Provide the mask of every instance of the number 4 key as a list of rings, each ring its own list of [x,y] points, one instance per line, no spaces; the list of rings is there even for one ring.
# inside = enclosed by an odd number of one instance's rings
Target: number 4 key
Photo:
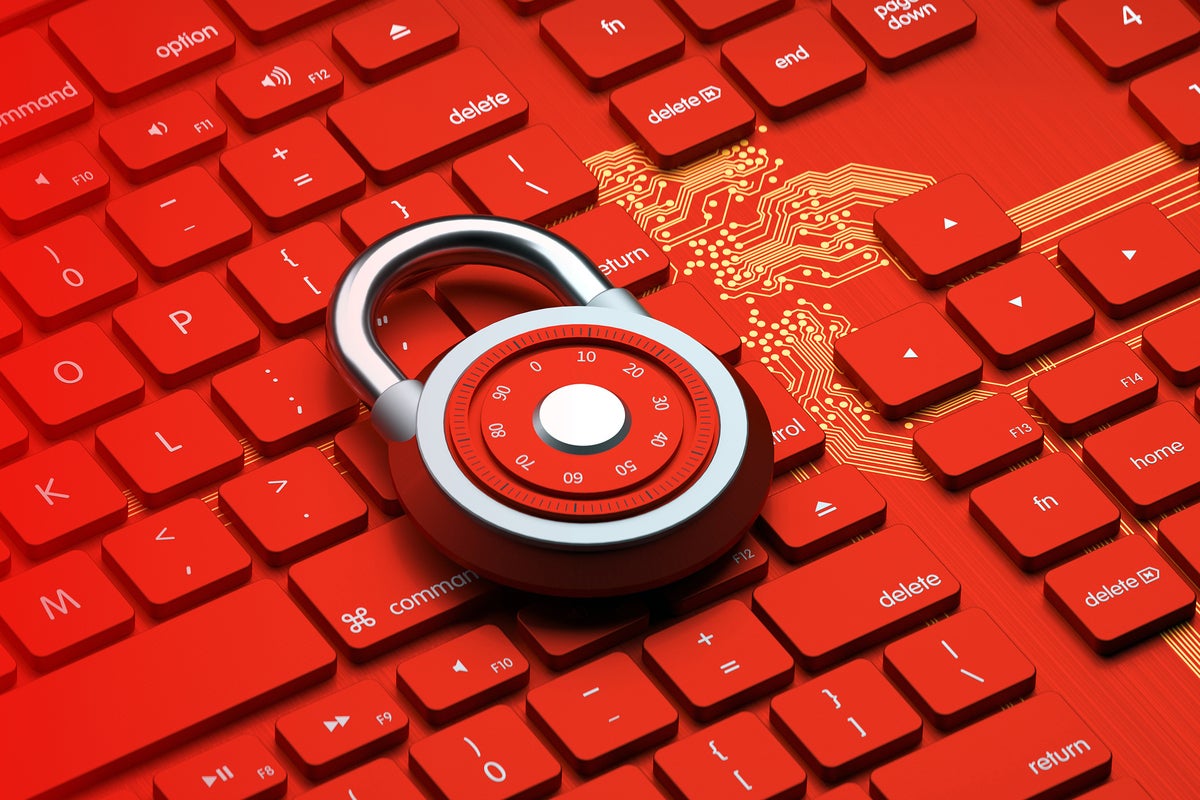
[[[1179,0],[1141,0],[1125,3],[1114,0],[1067,0],[1058,6],[1057,26],[1103,76],[1111,81],[1120,81],[1189,51],[1200,42],[1200,19]]]

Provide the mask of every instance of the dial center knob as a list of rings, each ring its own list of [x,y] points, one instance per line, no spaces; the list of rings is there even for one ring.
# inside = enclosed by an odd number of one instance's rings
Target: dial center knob
[[[534,414],[534,428],[545,443],[566,453],[589,454],[603,452],[621,441],[629,431],[630,419],[625,405],[615,393],[601,386],[585,383],[575,383],[560,387],[549,393],[538,406]]]

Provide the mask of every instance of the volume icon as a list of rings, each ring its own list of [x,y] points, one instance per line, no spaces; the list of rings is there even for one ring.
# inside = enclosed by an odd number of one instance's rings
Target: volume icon
[[[42,185],[49,185],[50,182],[43,173],[39,173],[34,180],[35,184]]]
[[[287,70],[279,66],[274,66],[270,72],[262,79],[261,85],[268,88],[287,86],[291,86],[292,80],[290,74]]]
[[[468,672],[468,668],[464,664],[461,659],[458,659],[452,667],[452,671],[459,673],[464,673]]]

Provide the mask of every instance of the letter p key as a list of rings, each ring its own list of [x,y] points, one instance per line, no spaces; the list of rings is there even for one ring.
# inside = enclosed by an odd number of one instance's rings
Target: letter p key
[[[193,317],[191,313],[185,310],[177,310],[167,315],[171,321],[179,330],[184,335],[189,334],[186,326],[193,321]]]

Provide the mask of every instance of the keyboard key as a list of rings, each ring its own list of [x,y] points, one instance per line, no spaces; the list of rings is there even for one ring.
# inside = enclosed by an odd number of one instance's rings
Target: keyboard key
[[[281,453],[317,436],[348,425],[358,417],[358,399],[314,345],[308,339],[296,339],[218,374],[212,380],[212,395],[215,404],[244,430],[258,450],[269,456]]]
[[[1110,81],[1120,81],[1191,50],[1200,42],[1200,21],[1180,0],[1138,0],[1132,3],[1121,0],[1067,0],[1057,7],[1057,26],[1067,39]]]
[[[442,730],[414,744],[410,749],[410,766],[417,777],[435,789],[438,796],[447,800],[512,800],[541,797],[557,789],[561,783],[561,766],[516,714],[504,705],[494,707]]]
[[[747,361],[737,366],[736,371],[749,385],[766,410],[774,444],[774,470],[777,475],[820,457],[825,450],[825,432],[803,409],[795,397],[761,361]]]
[[[241,65],[217,77],[217,98],[247,131],[256,132],[265,130],[325,104],[341,96],[344,85],[343,77],[330,58],[311,41],[304,39],[275,51],[269,55]]]
[[[670,285],[640,300],[642,305],[651,316],[681,330],[695,338],[716,355],[731,365],[737,363],[741,357],[741,338],[702,294],[690,283],[682,282]]]
[[[262,44],[272,41],[354,4],[357,0],[221,0],[222,5],[227,9],[252,42]]]
[[[208,262],[237,251],[250,242],[251,223],[202,167],[190,167],[133,191],[109,203],[106,209],[107,223],[124,245],[135,253],[154,279],[165,282]]]
[[[42,330],[52,330],[80,319],[136,292],[138,275],[117,249],[92,221],[85,217],[74,217],[12,244],[0,254],[0,276],[21,302],[24,310]]]
[[[936,5],[894,0],[880,4],[873,0],[834,0],[831,7],[832,16],[859,48],[868,54],[880,69],[887,71],[898,70],[957,44],[967,41],[975,35],[977,18],[973,10],[960,0],[944,0]]]
[[[532,278],[515,272],[482,265],[467,265],[441,275],[435,280],[435,298],[460,328],[466,331],[475,331],[502,319],[531,310],[562,305],[561,301],[544,285]]]
[[[586,211],[551,228],[551,232],[561,236],[581,250],[614,285],[638,294],[666,283],[669,276],[670,262],[665,254],[622,207],[613,203],[607,203]]]
[[[287,787],[287,775],[280,761],[273,755],[253,736],[238,736],[159,772],[154,777],[154,795],[161,800],[211,800],[219,791],[221,800],[266,800],[283,797]]]
[[[1073,437],[1153,403],[1157,396],[1158,378],[1124,342],[1115,341],[1100,346],[1032,379],[1029,384],[1029,402],[1062,436]]]
[[[4,301],[0,298],[0,352],[16,347],[21,341],[23,334],[23,326],[21,321]]]
[[[1133,778],[1124,778],[1112,781],[1090,792],[1079,796],[1077,800],[1152,800],[1149,796]]]
[[[713,42],[760,23],[794,7],[794,0],[752,0],[742,3],[732,4],[714,0],[668,0],[668,4],[693,35],[703,42]]]
[[[243,447],[195,391],[183,389],[143,406],[96,428],[96,448],[147,506],[159,507],[241,470],[243,465]]]
[[[784,16],[726,42],[721,49],[721,63],[771,119],[785,119],[865,85],[866,63],[816,9],[804,9]]]
[[[6,403],[0,400],[0,464],[21,455],[27,450],[29,439],[28,430]]]
[[[1124,318],[1200,283],[1200,254],[1162,212],[1147,202],[1128,208],[1061,239],[1059,243],[1059,263],[1107,315],[1115,319]]]
[[[615,797],[624,800],[663,800],[663,796],[654,785],[637,767],[626,765],[606,773],[585,783],[573,790],[559,796],[558,800],[610,800]]]
[[[704,611],[646,638],[643,644],[643,655],[650,672],[670,689],[676,698],[693,717],[699,720],[714,719],[756,698],[775,691],[791,683],[794,670],[793,659],[740,601],[731,600]]]
[[[1172,626],[1190,620],[1194,614],[1196,597],[1193,591],[1145,539],[1135,535],[1128,535],[1046,573],[1044,588],[1046,597],[1088,644],[1101,655],[1114,653]]]
[[[1083,453],[1084,463],[1103,479],[1119,500],[1136,516],[1143,519],[1157,515],[1200,496],[1200,424],[1180,403],[1168,402],[1154,407],[1085,440]]]
[[[795,759],[753,714],[743,712],[721,721],[704,730],[659,750],[654,757],[654,774],[677,797],[687,800],[725,800],[732,796],[762,800],[803,796],[808,777]]]
[[[534,125],[457,159],[453,165],[452,178],[458,190],[478,207],[491,214],[528,221],[534,224],[545,224],[595,202],[599,192],[597,179],[553,130],[546,125]]]
[[[25,411],[46,436],[57,438],[94,423],[139,403],[144,395],[144,379],[93,322],[84,322],[32,344],[0,360],[0,377]]]
[[[1200,330],[1200,304],[1194,304],[1172,314],[1166,318],[1152,324],[1143,329],[1143,352],[1164,374],[1173,383],[1180,386],[1186,386],[1200,382],[1200,340],[1195,335],[1195,331]]]
[[[397,518],[294,565],[289,572],[289,588],[324,624],[353,661],[364,661],[470,613],[490,596],[495,587],[472,571],[452,563],[432,547],[408,518]]]
[[[377,82],[416,65],[432,57],[454,49],[459,42],[459,25],[436,0],[393,0],[389,3],[364,10],[352,18],[335,26],[332,31],[334,52],[349,64],[359,78],[368,82]]]
[[[545,601],[522,608],[517,615],[518,631],[542,661],[555,670],[562,670],[579,663],[645,631],[649,627],[650,615],[644,603],[635,597],[620,601]]]
[[[220,160],[221,174],[254,209],[269,230],[283,230],[311,217],[336,207],[361,195],[365,188],[365,178],[362,171],[319,122],[309,116],[298,120],[238,147],[225,151]]]
[[[884,672],[903,688],[920,710],[942,730],[954,729],[1032,692],[1036,678],[1036,668],[982,609],[972,608],[961,612],[912,634],[888,646],[884,652]]]
[[[951,320],[964,330],[992,362],[1002,369],[1011,368],[1089,334],[1094,328],[1095,310],[1040,253],[1030,253],[950,289],[946,296],[946,311]]]
[[[770,706],[771,722],[802,755],[824,781],[838,781],[914,747],[921,742],[922,724],[920,717],[875,667],[859,658],[775,697]]]
[[[775,545],[787,559],[801,562],[882,525],[887,514],[887,502],[862,473],[853,465],[840,465],[768,496],[760,516],[760,526],[770,534]]]
[[[127,515],[127,501],[125,495],[82,446],[71,439],[40,451],[0,470],[0,517],[13,542],[32,558],[43,558],[123,522]]]
[[[0,130],[0,155],[5,155],[59,131],[67,129],[91,117],[94,109],[93,96],[53,49],[31,29],[22,29],[0,38],[0,73],[6,76],[0,91],[0,108],[16,110],[11,117],[6,114],[5,123]],[[26,105],[30,99],[46,96],[50,102],[32,109]]]
[[[1020,568],[1026,571],[1040,570],[1119,533],[1120,511],[1068,453],[1053,453],[977,488],[970,494],[970,514]]]
[[[399,665],[397,672],[397,683],[403,693],[430,722],[441,725],[483,707],[528,684],[529,680],[529,663],[517,648],[500,629],[492,625],[483,625],[434,648],[426,649]]]
[[[15,234],[27,233],[87,208],[107,196],[109,191],[109,177],[94,156],[75,140],[69,140],[43,150],[0,171],[0,220]]]
[[[871,777],[871,796],[883,800],[957,800],[966,796],[984,800],[1022,800],[1066,796],[1106,778],[1111,770],[1112,753],[1057,694],[1050,693],[1037,696],[937,741],[875,771]],[[980,786],[979,775],[987,775],[987,786]]]
[[[335,454],[340,464],[355,480],[360,488],[377,507],[392,516],[403,514],[391,475],[388,459],[388,447],[369,419],[365,419],[337,433],[334,438]]]
[[[240,476],[220,486],[220,503],[222,511],[237,524],[266,563],[279,566],[308,555],[365,528],[367,523],[367,506],[320,451],[314,448],[304,448],[267,463],[250,473]]]
[[[688,613],[745,587],[761,581],[768,574],[770,554],[754,537],[747,535],[732,550],[715,563],[688,577],[670,585],[663,590],[663,595],[671,611],[676,614]]]
[[[227,126],[206,101],[194,91],[184,90],[160,99],[100,128],[99,137],[100,150],[120,168],[127,178],[138,183],[148,181],[223,148],[227,140]]]
[[[203,0],[179,0],[147,6],[140,0],[87,0],[51,17],[49,27],[51,39],[89,75],[100,96],[111,105],[121,105],[231,58],[234,54],[235,37],[222,20]],[[114,20],[136,20],[137,24],[114,24]]]
[[[467,205],[440,176],[434,173],[424,173],[348,206],[341,212],[341,230],[358,248],[362,249],[401,227],[435,217],[473,213]]]
[[[115,309],[112,316],[114,333],[164,387],[173,388],[256,352],[260,341],[259,329],[223,287],[208,272],[198,272],[178,280]]]
[[[298,796],[296,800],[345,800],[352,796],[361,800],[425,800],[425,796],[420,794],[409,778],[402,772],[395,762],[387,758],[380,758],[348,772]]]
[[[1200,94],[1190,88],[1196,83],[1193,76],[1200,67],[1200,54],[1191,54],[1132,81],[1129,88],[1129,102],[1157,134],[1184,158],[1196,158],[1200,153],[1200,126],[1196,122],[1196,108],[1200,101]]]
[[[186,737],[193,737],[334,675],[336,654],[272,581],[261,581],[217,599],[0,696],[0,718],[29,720],[22,736],[7,739],[5,789],[12,797],[28,798],[90,781],[96,773],[143,759]]]
[[[228,263],[229,284],[237,290],[276,337],[285,338],[294,336],[323,322],[329,299],[338,280],[354,256],[323,222],[314,222],[284,234],[260,246],[234,256]]]
[[[584,775],[594,774],[643,750],[674,736],[678,726],[677,712],[626,654],[615,651],[533,689],[527,695],[527,714],[546,734],[574,768]]]
[[[159,513],[125,526],[103,538],[102,549],[104,563],[121,576],[139,601],[156,618],[169,617],[222,594],[248,581],[251,574],[251,560],[246,552],[216,515],[199,499],[188,499]]]
[[[870,645],[882,641],[958,606],[961,586],[921,540],[906,526],[894,526],[807,564],[754,590],[754,610],[780,638],[786,640],[798,655],[802,666],[811,672],[827,667]]]
[[[886,419],[899,419],[930,404],[944,400],[979,383],[982,375],[982,361],[935,309],[927,303],[918,303],[841,337],[834,344],[834,361],[838,369],[845,373]]]
[[[644,0],[574,0],[545,13],[540,20],[541,38],[588,89],[599,91],[610,88],[679,58],[684,53],[684,37],[682,32],[658,6]]]
[[[616,90],[610,95],[610,113],[655,164],[664,169],[679,167],[719,148],[750,135],[754,131],[755,112],[706,58],[694,57],[673,64]]]
[[[1021,243],[1021,231],[972,177],[960,173],[885,206],[874,214],[874,230],[897,260],[926,288],[939,288],[1017,253]]]
[[[1041,453],[1044,445],[1044,433],[1037,421],[1010,395],[1001,393],[971,404],[916,430],[913,435],[913,452],[944,488],[953,490],[964,488]]]
[[[327,115],[329,130],[352,149],[375,182],[386,184],[524,125],[528,115],[527,101],[479,49],[465,47],[331,106]],[[398,128],[409,132],[404,137],[393,135]]]
[[[375,680],[364,680],[322,697],[318,700],[283,716],[276,722],[276,741],[293,762],[298,764],[306,776],[313,780],[321,780],[404,741],[408,734],[408,718],[396,702]]]
[[[1157,541],[1162,550],[1170,557],[1185,575],[1195,583],[1200,583],[1200,506],[1194,506],[1172,515],[1159,522],[1159,533]]]

